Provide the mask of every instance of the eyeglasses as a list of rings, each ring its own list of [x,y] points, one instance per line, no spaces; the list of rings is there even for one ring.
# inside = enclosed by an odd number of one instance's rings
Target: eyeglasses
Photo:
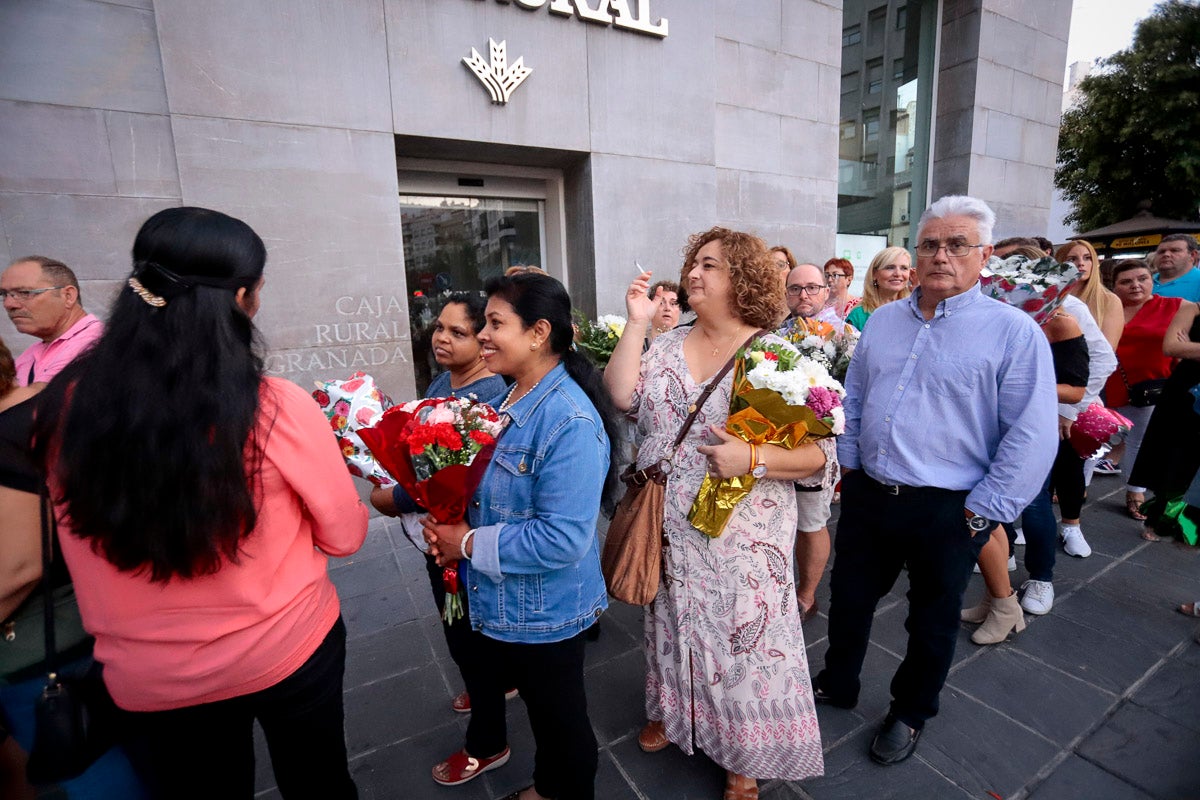
[[[830,281],[847,277],[847,275],[843,273],[825,273],[825,277],[827,281]]]
[[[790,296],[799,296],[800,294],[815,295],[827,288],[825,285],[817,284],[810,284],[808,285],[790,285],[786,287],[786,293]]]
[[[972,249],[981,248],[987,245],[981,244],[969,244],[959,241],[954,241],[946,243],[931,241],[922,241],[916,246],[915,250],[918,256],[927,258],[935,256],[940,249],[945,248],[947,255],[953,257],[966,257]]]
[[[42,294],[49,291],[66,288],[64,286],[54,286],[50,287],[35,289],[0,289],[0,302],[10,297],[22,303],[29,301],[31,297]]]

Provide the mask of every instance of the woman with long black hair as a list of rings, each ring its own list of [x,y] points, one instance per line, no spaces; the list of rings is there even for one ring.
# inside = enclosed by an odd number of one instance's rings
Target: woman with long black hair
[[[570,299],[563,285],[548,275],[526,272],[489,280],[486,323],[479,337],[487,368],[514,381],[497,408],[506,424],[487,470],[468,508],[468,521],[445,525],[425,517],[425,536],[440,564],[460,559],[460,575],[468,590],[471,627],[483,634],[478,651],[492,667],[488,691],[472,692],[473,714],[483,702],[503,704],[503,691],[515,685],[526,703],[536,746],[532,786],[510,796],[514,800],[592,800],[598,760],[596,740],[589,721],[583,678],[585,634],[607,606],[606,589],[600,569],[596,524],[602,497],[612,498],[616,483],[611,443],[618,438],[617,420],[600,375],[574,346]],[[504,714],[489,710],[486,719],[503,727]]]
[[[250,798],[254,787],[253,721],[262,724],[282,797],[354,798],[357,794],[347,766],[341,699],[346,640],[336,592],[326,573],[327,555],[344,556],[357,550],[365,537],[367,517],[322,414],[304,390],[282,379],[265,377],[252,319],[259,306],[266,252],[262,240],[244,222],[208,209],[183,207],[163,210],[144,222],[133,245],[133,272],[113,305],[106,331],[95,347],[60,373],[43,394],[34,436],[56,507],[63,553],[73,578],[84,625],[93,636],[105,684],[128,722],[130,759],[157,798]]]

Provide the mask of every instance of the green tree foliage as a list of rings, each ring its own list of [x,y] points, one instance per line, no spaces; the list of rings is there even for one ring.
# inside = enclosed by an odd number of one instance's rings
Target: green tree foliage
[[[1062,116],[1055,183],[1075,209],[1065,220],[1083,231],[1132,217],[1141,201],[1150,200],[1156,217],[1197,220],[1200,201],[1200,3],[1172,0],[1159,4],[1151,15],[1138,24],[1132,46],[1103,61],[1098,71],[1080,82],[1081,100]]]

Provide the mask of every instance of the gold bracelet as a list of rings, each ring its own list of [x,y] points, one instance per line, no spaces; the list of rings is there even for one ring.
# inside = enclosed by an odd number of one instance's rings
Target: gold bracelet
[[[750,466],[746,474],[752,474],[754,469],[757,465],[757,446],[752,442],[750,443]]]

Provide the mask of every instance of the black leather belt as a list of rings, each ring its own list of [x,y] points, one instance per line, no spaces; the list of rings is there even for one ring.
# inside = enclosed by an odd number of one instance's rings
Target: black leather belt
[[[875,489],[889,495],[896,496],[929,490],[931,487],[912,486],[897,484],[889,484],[878,481],[864,472],[863,476]]]

